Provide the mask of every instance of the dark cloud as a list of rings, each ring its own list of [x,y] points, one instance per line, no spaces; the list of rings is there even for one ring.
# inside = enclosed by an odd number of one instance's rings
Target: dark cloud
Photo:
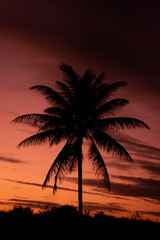
[[[98,179],[83,179],[83,185],[85,185],[91,187],[95,191],[101,192],[104,194],[111,194],[115,195],[128,197],[143,198],[154,199],[152,200],[160,201],[160,190],[159,192],[160,186],[160,180],[156,180],[151,178],[140,178],[136,177],[118,176],[115,175],[111,177],[113,177],[120,180],[118,183],[114,181],[111,182],[111,192],[109,193],[104,187],[103,182]],[[76,182],[76,178],[69,178],[68,181]]]
[[[103,182],[99,179],[90,178],[89,180],[89,178],[85,179],[85,177],[82,181],[83,186],[87,186],[92,187],[92,190],[95,191],[96,196],[98,194],[96,193],[101,193],[105,196],[106,193],[110,193],[109,192],[104,186]],[[78,182],[77,178],[73,177],[66,177],[65,180],[69,182],[78,183]]]
[[[133,168],[137,170],[143,169],[146,173],[155,178],[160,176],[160,148],[158,148],[148,145],[145,144],[141,141],[135,138],[125,134],[116,132],[118,133],[113,134],[114,138],[121,144],[125,147],[132,157],[134,161],[134,164],[130,164],[128,161],[124,161],[124,160],[118,157],[113,157],[115,156],[109,157],[105,155],[107,154],[103,154],[103,157],[106,163],[106,166],[110,168],[115,168],[118,170],[130,171]]]
[[[41,187],[42,189],[42,184],[32,182],[22,181],[9,179],[5,179],[5,180],[16,183],[21,184],[33,186],[37,187]],[[77,192],[77,190],[69,188],[57,187],[57,189],[61,190],[70,191]],[[53,186],[49,185],[47,185],[46,188],[53,188]]]
[[[125,208],[120,205],[122,204],[115,203],[111,203],[101,204],[93,202],[85,202],[83,203],[84,209],[92,211],[102,211],[111,213],[128,212]]]
[[[136,164],[138,164],[138,166],[147,171],[151,176],[155,177],[155,176],[159,177],[160,175],[160,163],[156,163],[152,161],[152,162],[147,161],[143,160],[138,160],[137,159]]]
[[[28,185],[32,186],[41,187],[42,189],[42,184],[30,182],[16,180],[8,179],[4,179],[4,180],[20,184]],[[63,187],[57,187],[57,190],[61,190],[65,191],[76,192],[77,194],[78,190],[76,189],[69,188]],[[103,193],[92,192],[84,191],[82,192],[85,194],[98,195],[103,196]],[[52,188],[53,190],[53,186],[49,185],[47,185],[46,188]],[[72,180],[73,182],[73,179]]]
[[[20,205],[24,207],[34,208],[43,209],[49,208],[60,207],[61,205],[57,203],[44,201],[32,200],[24,199],[13,198],[9,199],[9,200],[8,204],[12,204],[20,206]]]
[[[128,151],[133,153],[133,156],[139,157],[151,160],[160,160],[160,148],[155,147],[144,144],[144,143],[137,139],[128,135],[121,133],[117,133],[115,134],[114,135],[115,139],[125,146]]]
[[[156,217],[160,217],[160,211],[154,211],[156,212],[150,211],[144,211],[142,212],[143,214],[152,215]]]
[[[128,183],[122,183],[112,182],[111,188],[112,187],[111,193],[117,195],[127,196],[132,197],[136,197],[147,198],[155,200],[160,201],[160,191],[159,193],[160,185],[160,180],[155,180],[151,178],[141,178],[133,177],[117,176],[113,176],[116,178],[120,180],[126,181]]]
[[[124,170],[128,171],[128,170],[132,169],[133,166],[136,166],[126,161],[123,161],[121,158],[118,162],[116,157],[112,157],[112,159],[110,160],[107,159],[106,162],[106,166],[108,167],[115,168],[119,170]]]
[[[0,156],[0,161],[8,163],[12,163],[16,164],[14,163],[19,164],[23,164],[27,162],[25,162],[22,160],[21,160],[14,158],[8,157]]]
[[[160,163],[155,162],[147,160],[140,159],[136,159],[132,165],[129,163],[125,161],[121,161],[123,160],[118,161],[114,159],[111,159],[113,160],[107,161],[107,166],[113,168],[114,168],[120,171],[126,171],[128,172],[134,168],[134,169],[138,170],[142,169],[143,170],[147,173],[154,178],[160,176]]]

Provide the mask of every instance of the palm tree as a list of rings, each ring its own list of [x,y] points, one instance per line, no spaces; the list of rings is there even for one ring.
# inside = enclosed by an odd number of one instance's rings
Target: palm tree
[[[16,118],[11,122],[18,123],[24,123],[29,125],[38,129],[36,134],[27,138],[21,142],[18,146],[27,146],[49,142],[50,146],[54,144],[58,144],[65,139],[65,144],[51,166],[43,183],[43,187],[45,187],[53,174],[55,180],[53,188],[54,192],[57,190],[57,180],[62,178],[65,173],[70,173],[78,167],[78,189],[79,213],[82,214],[82,161],[83,159],[82,146],[84,139],[87,139],[89,143],[89,158],[97,175],[102,178],[105,187],[110,190],[110,182],[108,172],[104,161],[98,147],[107,152],[111,152],[116,156],[122,157],[130,162],[133,162],[132,158],[125,148],[113,138],[110,134],[114,131],[121,128],[149,128],[145,123],[135,118],[121,117],[115,117],[115,113],[116,113],[129,103],[128,100],[121,98],[117,98],[110,100],[111,95],[117,88],[125,86],[127,82],[121,81],[109,84],[104,81],[104,73],[102,73],[97,77],[88,68],[82,77],[74,71],[72,66],[62,63],[60,67],[64,77],[62,81],[56,81],[56,90],[46,86],[38,85],[31,87],[31,90],[36,90],[43,94],[50,105],[50,107],[44,110],[44,114],[38,114],[36,113],[23,115]]]

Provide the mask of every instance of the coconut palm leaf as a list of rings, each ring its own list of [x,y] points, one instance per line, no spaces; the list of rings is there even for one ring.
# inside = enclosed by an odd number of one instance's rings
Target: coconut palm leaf
[[[50,141],[51,137],[53,134],[53,130],[48,130],[50,131],[47,131],[35,134],[25,139],[17,145],[19,146],[17,147],[26,146],[35,145],[39,145],[45,143],[46,141]]]
[[[93,117],[97,118],[102,117],[104,117],[106,115],[110,116],[111,115],[115,115],[115,113],[119,111],[125,106],[129,103],[129,101],[125,99],[121,98],[116,98],[118,99],[114,99],[110,101],[108,101],[96,109],[93,115]]]
[[[126,82],[124,81],[119,81],[121,82],[116,82],[112,84],[102,83],[95,88],[94,91],[93,104],[95,105],[95,109],[107,101],[114,91],[115,91],[120,87],[122,87],[126,85]]]
[[[55,181],[53,189],[54,193],[55,192],[57,188],[57,179],[62,180],[63,175],[69,172],[70,173],[75,169],[78,163],[79,145],[79,139],[72,136],[72,137],[68,139],[68,140],[62,149],[53,163],[47,174],[46,178],[43,184],[43,187],[46,187],[46,184],[49,182],[52,175],[55,174]]]
[[[95,74],[89,69],[87,69],[83,75],[81,81],[83,83],[87,83],[88,86],[86,87],[90,89],[88,90],[91,90],[91,87],[93,82],[96,78]]]
[[[97,176],[102,178],[104,183],[104,184],[109,191],[110,189],[110,183],[109,176],[106,166],[106,164],[105,164],[103,159],[96,145],[91,137],[90,136],[91,142],[89,149],[89,159],[90,159]]]
[[[56,126],[58,123],[60,119],[60,118],[53,116],[45,114],[39,114],[33,113],[35,114],[28,114],[22,115],[18,117],[13,120],[12,119],[12,123],[21,123],[29,125],[33,127],[38,127],[38,128],[49,122],[53,122],[51,123]]]
[[[133,163],[132,157],[130,155],[126,150],[125,148],[109,135],[103,131],[95,130],[92,136],[93,138],[99,146],[100,147],[104,150],[108,152],[111,152],[113,155],[124,158],[126,160]]]
[[[105,72],[102,72],[96,79],[94,83],[93,82],[92,90],[95,90],[103,81],[105,76]]]
[[[120,87],[123,87],[127,85],[127,82],[125,81],[117,81],[119,82],[115,82],[113,83],[108,85],[108,89],[109,93],[113,93],[115,91]]]
[[[142,121],[134,118],[124,117],[113,117],[115,118],[98,119],[95,120],[95,127],[99,128],[100,129],[107,130],[109,129],[116,130],[121,128],[122,129],[126,128],[125,127],[129,129],[134,128],[143,128],[150,129],[148,125],[147,125]]]
[[[72,66],[68,65],[64,63],[63,63],[61,64],[60,65],[60,69],[62,72],[64,76],[64,80],[63,78],[64,83],[66,83],[69,88],[73,94],[74,92],[75,94],[77,87],[78,89],[79,80],[80,76],[78,75],[77,74],[73,69]]]
[[[50,108],[46,108],[44,111],[45,113],[53,116],[58,117],[70,119],[70,122],[73,118],[73,115],[71,113],[64,109],[60,107],[48,107]]]
[[[32,90],[36,90],[43,94],[48,102],[52,104],[53,105],[55,105],[61,107],[65,109],[70,110],[70,108],[67,101],[56,91],[52,89],[49,87],[41,85],[36,85],[30,88]]]
[[[57,185],[56,182],[57,184],[58,173],[60,176],[60,169],[62,173],[62,170],[65,171],[66,168],[67,170],[68,164],[66,164],[68,161],[68,157],[70,150],[71,146],[71,142],[73,141],[69,140],[68,140],[56,158],[50,168],[47,174],[44,182],[42,186],[43,188],[46,187],[47,183],[49,182],[52,175],[54,173],[56,177],[55,180],[54,189],[55,189]],[[62,169],[62,165],[64,165],[63,168],[64,169]]]
[[[44,142],[49,142],[50,146],[54,145],[52,144],[57,144],[61,141],[67,137],[68,137],[69,132],[68,128],[59,128],[52,130],[48,130],[41,132],[40,132],[29,137],[25,139],[17,145],[19,146],[18,147],[25,146],[38,145],[46,143]]]
[[[75,100],[72,95],[70,91],[70,90],[66,84],[60,81],[56,81],[57,86],[58,86],[61,91],[61,94],[63,97],[67,102],[72,110],[76,109],[75,108]]]
[[[41,127],[40,126],[38,132],[42,132],[43,131],[57,129],[66,128],[66,124],[67,126],[66,121],[68,121],[63,118],[58,118],[58,121],[49,121],[46,123]],[[68,127],[69,129],[70,122],[68,123]]]

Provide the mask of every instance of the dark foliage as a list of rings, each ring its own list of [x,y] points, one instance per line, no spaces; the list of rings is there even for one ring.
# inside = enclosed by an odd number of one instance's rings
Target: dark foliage
[[[81,222],[91,224],[137,224],[160,225],[160,221],[156,223],[149,220],[138,219],[133,217],[129,218],[117,218],[113,216],[110,216],[105,214],[101,211],[91,216],[88,212],[82,216],[79,215],[77,208],[74,207],[69,205],[64,205],[64,206],[52,208],[49,210],[39,211],[38,213],[34,213],[30,208],[26,207],[27,208],[19,207],[14,207],[12,210],[8,211],[0,211],[0,219],[3,219],[3,217],[8,217],[8,218],[12,217],[16,217],[20,218],[25,217],[45,219],[47,218],[52,219],[53,223],[55,221],[59,221],[59,219],[62,223],[64,221],[68,221]]]
[[[160,223],[155,223],[148,220],[144,221],[140,220],[125,218],[116,218],[112,216],[108,216],[101,212],[98,213],[93,216],[88,215],[90,214],[79,215],[77,209],[72,206],[61,206],[63,207],[56,208],[35,214],[29,208],[25,208],[19,207],[12,210],[8,212],[0,211],[1,229],[1,236],[4,236],[6,238],[12,237],[13,238],[23,239],[25,238],[30,239],[49,238],[53,235],[60,238],[64,237],[68,239],[73,239],[80,237],[86,237],[93,238],[97,237],[99,239],[110,236],[114,239],[115,237],[126,239],[131,235],[131,236],[136,238],[142,236],[143,238],[149,234],[153,239],[157,237],[159,232]]]

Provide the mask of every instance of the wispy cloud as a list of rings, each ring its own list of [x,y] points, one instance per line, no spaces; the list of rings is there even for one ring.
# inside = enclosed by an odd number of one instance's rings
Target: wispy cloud
[[[116,203],[112,203],[102,204],[94,202],[85,202],[83,203],[84,209],[88,210],[86,209],[93,211],[102,211],[111,213],[128,212],[128,210],[121,206],[121,204]]]
[[[12,182],[19,184],[30,185],[30,186],[41,187],[42,189],[42,184],[31,182],[22,181],[9,179],[4,179],[4,180]],[[57,187],[57,190],[61,190],[65,191],[76,192],[77,194],[78,190],[76,189],[69,188],[63,187]],[[84,194],[97,195],[101,195],[102,197],[103,193],[91,192],[87,191],[83,191]],[[53,190],[53,186],[49,185],[47,185],[46,188],[52,188]]]
[[[43,209],[49,208],[60,207],[61,205],[57,203],[45,201],[32,200],[24,199],[15,198],[11,198],[8,203],[15,205],[19,205],[17,206],[22,205],[24,207],[34,208]]]
[[[120,133],[116,133],[115,136],[116,139],[125,146],[127,150],[132,152],[134,156],[138,157],[145,158],[152,160],[160,160],[160,148],[159,148],[144,144],[144,143],[137,139],[128,135]]]
[[[139,168],[143,170],[148,174],[153,177],[155,177],[159,176],[160,172],[160,148],[155,147],[147,145],[135,138],[122,133],[116,133],[114,137],[119,142],[124,146],[131,155],[134,161],[134,167]],[[106,159],[106,165],[121,170],[125,170],[129,171],[131,168],[131,164],[130,164],[126,161],[114,161],[116,157],[112,157],[109,161],[104,155],[104,159]],[[116,159],[118,159],[117,156]]]
[[[23,164],[27,162],[24,161],[19,159],[8,157],[0,156],[0,161],[8,163],[19,164]]]
[[[159,192],[160,186],[160,180],[156,180],[151,178],[140,178],[136,177],[118,176],[113,176],[116,178],[120,180],[126,181],[126,183],[121,183],[113,182],[112,185],[112,194],[119,195],[127,196],[132,197],[138,197],[152,199],[158,201],[160,201],[160,190]]]
[[[0,109],[0,112],[3,113],[14,116],[15,116],[19,115],[17,113],[10,110]]]
[[[151,161],[153,162],[142,160],[138,160],[137,159],[136,164],[138,164],[139,167],[145,170],[146,170],[146,172],[150,174],[152,177],[157,177],[155,176],[159,177],[160,175],[160,163],[156,162]]]
[[[160,186],[160,180],[156,180],[151,178],[141,178],[135,177],[119,176],[113,175],[112,178],[122,180],[118,182],[114,181],[111,182],[111,190],[110,194],[113,195],[123,196],[128,197],[140,197],[145,199],[145,198],[153,200],[160,201],[160,190],[159,192]],[[93,191],[96,191],[104,194],[104,195],[108,193],[107,189],[105,189],[103,184],[101,180],[97,179],[89,178],[91,179],[83,179],[83,185],[87,186],[92,187]],[[71,182],[77,182],[76,178],[68,178],[67,180]]]
[[[156,212],[150,211],[143,211],[143,215],[144,214],[152,215],[156,217],[160,217],[160,211],[154,211]]]

